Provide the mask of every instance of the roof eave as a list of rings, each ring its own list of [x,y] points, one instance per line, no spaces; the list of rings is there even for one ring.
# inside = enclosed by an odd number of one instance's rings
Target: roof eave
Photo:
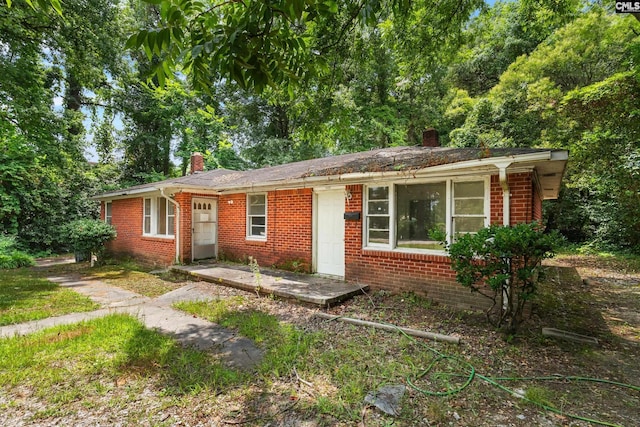
[[[305,177],[287,180],[270,181],[241,186],[230,185],[217,187],[220,193],[255,191],[264,191],[276,188],[304,188],[319,185],[342,185],[355,184],[373,181],[407,178],[451,175],[466,169],[470,173],[476,171],[480,173],[493,172],[497,165],[507,163],[511,165],[510,172],[514,169],[515,165],[562,159],[563,155],[554,156],[552,150],[521,155],[516,155],[484,158],[428,167],[419,169],[408,169],[397,171],[367,172],[350,173],[338,175],[329,175]],[[566,150],[564,158],[566,159]]]
[[[196,185],[181,185],[175,182],[161,182],[142,188],[118,190],[91,197],[95,200],[111,200],[138,196],[163,190],[168,194],[183,192],[189,192],[215,195],[234,192],[267,191],[271,189],[296,188],[304,188],[320,186],[358,184],[367,182],[419,177],[424,178],[435,176],[452,176],[465,170],[465,174],[482,173],[493,173],[495,168],[508,167],[509,173],[515,173],[518,169],[526,170],[538,169],[544,199],[554,199],[558,197],[559,188],[568,158],[568,150],[546,150],[533,153],[495,157],[490,157],[445,164],[417,169],[407,169],[396,171],[364,172],[304,177],[300,178],[277,180],[239,185],[230,184],[218,186]]]

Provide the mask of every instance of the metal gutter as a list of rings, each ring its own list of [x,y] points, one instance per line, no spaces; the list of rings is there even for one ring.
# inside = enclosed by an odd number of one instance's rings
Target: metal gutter
[[[496,163],[496,167],[498,167],[499,173],[499,179],[501,187],[503,191],[503,226],[510,226],[510,191],[507,179],[507,175],[506,170],[511,165],[511,161],[504,161],[502,162]]]
[[[164,194],[164,188],[159,188],[161,196],[170,202],[174,205],[176,210],[175,221],[175,237],[174,235],[175,243],[175,263],[178,264],[180,263],[179,253],[180,245],[180,207],[178,203],[174,200]]]

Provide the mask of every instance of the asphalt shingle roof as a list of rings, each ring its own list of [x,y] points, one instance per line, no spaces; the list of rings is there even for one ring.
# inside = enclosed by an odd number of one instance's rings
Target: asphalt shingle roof
[[[244,188],[267,183],[276,183],[312,177],[337,176],[353,173],[383,172],[394,171],[400,172],[424,169],[430,167],[495,157],[506,157],[551,151],[547,149],[517,148],[466,148],[401,146],[327,157],[291,163],[247,171],[235,171],[218,169],[153,183],[145,184],[111,192],[98,196],[103,197],[163,187],[209,188],[213,190],[220,188]]]

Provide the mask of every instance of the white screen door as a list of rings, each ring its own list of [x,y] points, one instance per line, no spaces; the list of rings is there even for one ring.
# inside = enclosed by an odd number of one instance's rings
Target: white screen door
[[[193,260],[201,259],[215,258],[217,254],[217,199],[194,198],[192,201],[192,217],[193,239]]]

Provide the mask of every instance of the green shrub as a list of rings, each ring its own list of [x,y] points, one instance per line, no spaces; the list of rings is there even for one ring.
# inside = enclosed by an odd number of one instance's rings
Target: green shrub
[[[523,223],[513,226],[495,225],[482,229],[477,233],[458,236],[455,242],[448,247],[452,265],[459,283],[492,300],[493,305],[487,312],[488,319],[498,327],[506,325],[508,333],[515,333],[522,320],[523,310],[526,302],[535,294],[541,260],[554,256],[561,241],[558,233],[544,233],[538,223]]]
[[[34,259],[29,255],[16,249],[15,236],[0,235],[0,269],[10,269],[24,267],[34,265]]]
[[[100,220],[86,219],[80,219],[72,222],[62,227],[61,231],[67,244],[76,254],[83,255],[87,255],[96,254],[99,264],[104,263],[105,243],[116,237],[116,231],[114,227]]]

